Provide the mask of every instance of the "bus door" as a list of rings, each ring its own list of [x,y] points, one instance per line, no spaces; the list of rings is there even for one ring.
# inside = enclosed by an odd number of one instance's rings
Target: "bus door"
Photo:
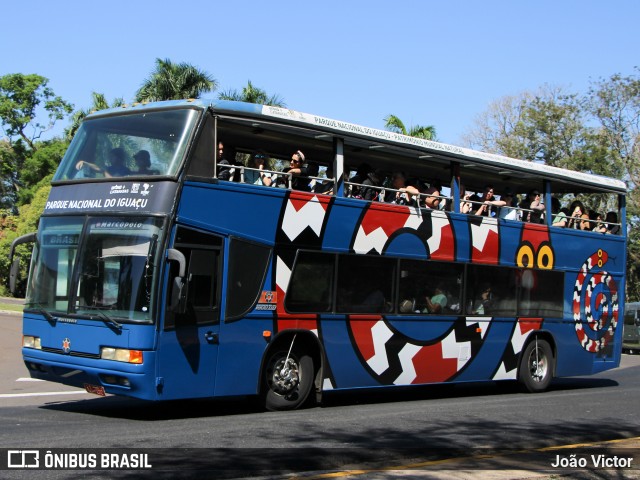
[[[158,352],[158,372],[157,387],[160,399],[207,397],[213,396],[218,352],[220,317],[221,271],[223,238],[183,227],[178,227],[173,247],[184,254],[187,263],[185,279],[186,293],[186,310],[183,315],[166,310],[163,328],[160,337]],[[173,278],[174,272],[172,267],[170,277]]]

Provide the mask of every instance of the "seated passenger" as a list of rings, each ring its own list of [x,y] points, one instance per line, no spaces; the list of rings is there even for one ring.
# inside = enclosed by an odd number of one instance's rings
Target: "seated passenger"
[[[470,201],[470,194],[467,193],[464,185],[460,184],[460,213],[467,213],[471,212],[473,207]]]
[[[472,314],[483,315],[487,315],[491,313],[493,302],[492,290],[490,285],[485,285],[482,289],[480,297],[476,302],[473,308]]]
[[[419,196],[419,191],[416,187],[406,185],[406,177],[404,173],[398,171],[393,174],[391,188],[398,191],[385,191],[385,201],[388,203],[392,203],[400,205],[410,205],[415,206],[416,204],[414,196]]]
[[[507,187],[504,192],[499,199],[503,202],[499,205],[498,217],[505,220],[519,220],[519,212],[516,207],[513,194],[511,189]]]
[[[266,155],[262,153],[257,153],[251,156],[249,163],[249,167],[258,170],[244,170],[244,182],[257,185],[270,186],[274,183],[273,182],[271,174],[268,172],[264,172],[265,168],[265,164],[268,160]]]
[[[444,292],[443,285],[439,284],[435,288],[433,296],[429,297],[428,294],[425,298],[426,302],[426,307],[423,311],[423,313],[442,313],[447,305],[447,298]]]
[[[293,189],[310,192],[315,180],[308,178],[317,176],[319,171],[319,166],[313,162],[309,162],[305,167],[303,164],[305,160],[304,154],[299,150],[292,154],[290,162],[290,167],[283,169],[283,172],[292,174],[291,185]]]
[[[151,164],[150,159],[150,153],[146,150],[139,150],[133,157],[138,168],[138,170],[133,174],[146,175],[157,175],[158,172],[150,169]]]
[[[362,199],[372,201],[381,201],[382,195],[382,188],[373,188],[376,187],[382,187],[382,181],[384,178],[384,172],[381,170],[377,170],[374,172],[369,172],[366,179],[362,183],[363,186],[360,191]]]
[[[618,216],[616,212],[611,211],[606,214],[605,223],[606,221],[607,234],[620,235],[620,226],[618,220]]]
[[[440,196],[441,194],[440,190],[437,187],[433,186],[428,188],[425,192],[426,197],[424,203],[425,208],[429,209],[433,209],[435,210],[439,209],[441,200]]]
[[[477,201],[482,202],[482,204],[475,204],[473,208],[475,209],[475,215],[478,215],[492,217],[492,203],[495,199],[494,194],[494,188],[488,185],[484,189],[483,193]]]
[[[313,188],[313,193],[327,194],[332,195],[334,190],[335,184],[333,169],[333,165],[329,165],[326,170],[325,174],[326,176],[326,180],[316,183]]]
[[[217,159],[217,178],[223,180],[232,181],[235,174],[235,168],[230,168],[230,162],[225,158],[224,153],[224,146],[223,142],[218,142]]]
[[[567,227],[569,228],[580,229],[581,217],[586,211],[585,206],[578,200],[574,200],[571,204],[569,208],[569,212],[571,212],[571,218],[569,219]]]
[[[131,170],[125,165],[125,152],[123,148],[114,148],[109,151],[108,158],[109,166],[103,169],[95,164],[81,160],[76,165],[76,169],[79,171],[86,167],[90,170],[97,173],[102,173],[106,178],[127,176],[131,174]]]
[[[366,163],[364,163],[357,167],[356,173],[349,179],[349,183],[359,184],[363,184],[368,177],[373,171],[371,167]],[[353,198],[363,198],[362,192],[362,188],[357,185],[352,185],[350,191],[350,196]]]
[[[545,208],[544,204],[542,202],[540,193],[536,190],[532,190],[527,195],[525,199],[520,203],[519,207],[526,210],[522,212],[522,221],[533,223],[540,223],[542,218],[542,214]]]
[[[552,196],[551,201],[551,208],[553,217],[552,218],[552,226],[564,228],[568,225],[568,220],[566,215],[560,207],[560,202],[558,198]]]

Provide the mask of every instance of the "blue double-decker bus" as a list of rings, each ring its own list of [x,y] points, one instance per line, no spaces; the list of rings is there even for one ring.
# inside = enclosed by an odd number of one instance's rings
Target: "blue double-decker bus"
[[[84,120],[56,173],[37,234],[19,238],[14,244],[34,241],[25,303],[22,355],[32,377],[85,388],[92,393],[122,395],[150,400],[258,395],[269,410],[293,409],[319,399],[325,391],[456,382],[515,380],[531,393],[546,390],[553,377],[594,374],[620,365],[626,252],[625,184],[621,181],[419,139],[281,108],[233,102],[195,100],[152,103],[96,112]],[[598,207],[602,216],[589,215],[587,205]]]

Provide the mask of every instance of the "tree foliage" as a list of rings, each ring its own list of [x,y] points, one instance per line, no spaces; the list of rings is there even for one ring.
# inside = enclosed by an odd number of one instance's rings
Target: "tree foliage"
[[[390,131],[401,134],[424,139],[427,140],[436,140],[436,131],[434,125],[427,126],[413,125],[408,130],[400,118],[391,114],[384,118],[385,124],[385,128]]]
[[[157,58],[155,70],[144,82],[136,94],[136,101],[143,102],[192,98],[199,98],[205,92],[217,89],[217,82],[211,75],[187,63],[173,63],[168,58],[164,60]]]
[[[61,120],[72,111],[73,106],[55,94],[48,86],[48,79],[35,74],[26,75],[17,73],[0,77],[0,118],[5,134],[10,140],[17,136],[23,140],[31,150],[35,150],[35,141],[46,131],[52,128],[56,121]],[[40,123],[40,120],[36,120],[38,106],[42,106],[47,114],[48,123]]]
[[[123,98],[117,97],[110,105],[103,93],[92,92],[92,105],[90,108],[77,110],[72,116],[70,125],[65,131],[65,136],[69,142],[71,141],[83,120],[87,115],[96,111],[123,106],[125,103]]]
[[[240,101],[244,102],[281,107],[287,107],[282,97],[276,94],[270,95],[264,90],[254,86],[249,79],[246,86],[240,91],[234,89],[225,91],[219,94],[218,98],[222,100]]]

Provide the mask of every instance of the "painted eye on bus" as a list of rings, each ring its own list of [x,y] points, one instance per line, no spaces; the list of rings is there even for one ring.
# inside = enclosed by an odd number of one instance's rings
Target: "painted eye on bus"
[[[532,246],[528,242],[521,245],[518,251],[516,259],[517,266],[527,268],[533,268],[534,264],[534,252]]]
[[[554,254],[553,250],[548,242],[542,242],[539,246],[537,252],[529,242],[524,242],[518,250],[516,260],[517,267],[528,268],[552,269],[554,265]]]

